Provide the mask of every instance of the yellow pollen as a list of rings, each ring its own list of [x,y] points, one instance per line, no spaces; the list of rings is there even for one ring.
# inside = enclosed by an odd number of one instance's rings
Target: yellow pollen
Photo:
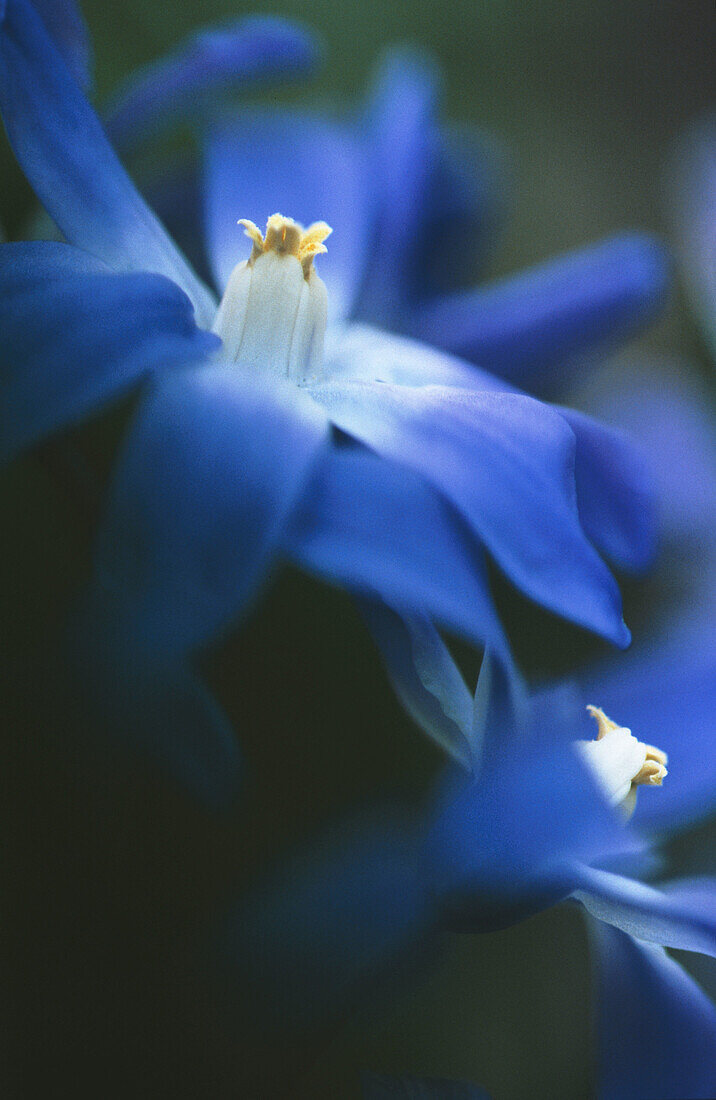
[[[267,221],[265,236],[256,225],[248,219],[240,219],[238,224],[244,227],[245,234],[253,242],[252,254],[247,262],[251,267],[260,255],[273,251],[280,255],[294,255],[302,265],[305,279],[309,277],[314,256],[327,251],[323,242],[333,230],[324,222],[314,222],[306,229],[299,223],[276,212]]]

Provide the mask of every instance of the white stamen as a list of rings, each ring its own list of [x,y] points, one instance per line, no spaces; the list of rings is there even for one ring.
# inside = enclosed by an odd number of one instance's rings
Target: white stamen
[[[323,358],[323,345],[327,315],[326,287],[313,268],[313,256],[326,251],[323,242],[332,230],[323,222],[314,223],[306,229],[291,219],[276,213],[268,219],[265,236],[250,221],[240,220],[253,244],[251,256],[235,268],[230,278],[213,326],[213,331],[222,338],[225,355],[233,362],[239,362],[248,369],[267,374],[291,379],[300,384],[320,377]]]
[[[640,742],[628,728],[620,727],[605,715],[601,709],[588,705],[587,710],[596,719],[598,727],[596,740],[590,741],[579,740],[574,743],[611,805],[620,805],[631,812],[635,802],[637,785],[661,785],[666,774],[667,755],[658,749]]]

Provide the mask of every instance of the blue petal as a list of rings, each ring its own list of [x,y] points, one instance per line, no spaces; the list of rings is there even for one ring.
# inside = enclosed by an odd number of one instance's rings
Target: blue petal
[[[716,115],[704,119],[676,150],[674,178],[675,217],[680,240],[680,256],[690,295],[715,355],[716,351],[716,266],[713,259],[716,251]]]
[[[600,634],[619,645],[628,644],[629,634],[622,620],[620,596],[612,576],[582,532],[577,511],[574,483],[574,435],[561,416],[546,406],[520,395],[471,392],[436,386],[412,388],[376,383],[336,381],[310,387],[311,395],[325,407],[336,424],[382,454],[420,473],[454,504],[509,577],[526,594],[549,609]]]
[[[404,822],[391,806],[379,806],[362,820],[346,822],[279,866],[236,904],[224,923],[222,966],[251,1006],[252,1023],[275,1029],[305,1030],[330,1021],[356,1004],[356,999],[377,981],[395,973],[406,952],[422,942],[433,925],[434,913],[420,868],[421,831],[415,822]]]
[[[265,387],[222,366],[180,372],[160,378],[143,404],[120,457],[97,547],[95,586],[87,617],[112,634],[116,648],[141,652],[144,660],[157,663],[207,642],[235,621],[269,566],[281,531],[327,438],[327,422],[313,403],[304,400],[294,387]]]
[[[152,271],[170,277],[187,292],[197,311],[199,323],[209,328],[216,310],[209,291],[198,280],[132,184],[112,150],[95,115],[55,49],[29,0],[7,0],[0,28],[0,107],[11,145],[36,194],[69,242],[90,252],[118,271]]]
[[[431,621],[422,615],[408,613],[400,615],[378,601],[363,599],[360,604],[364,618],[379,647],[395,692],[407,711],[421,728],[457,762],[470,770],[474,763],[472,738],[473,716],[473,699],[449,651]]]
[[[1,361],[0,460],[4,461],[53,432],[72,425],[135,384],[142,377],[158,367],[201,358],[217,346],[216,338],[195,328],[191,303],[179,287],[160,276],[144,274],[120,275],[109,272],[101,263],[67,245],[44,242],[0,245],[0,326],[4,335]]]
[[[35,7],[39,13],[49,33],[59,48],[68,67],[80,86],[87,87],[91,81],[90,73],[92,61],[92,51],[86,24],[78,6],[71,0],[33,0]]]
[[[601,1100],[632,1100],[636,1097],[648,1097],[652,1100],[681,1100],[685,1097],[707,1100],[716,1094],[716,1008],[689,975],[660,948],[636,942],[618,930],[589,922],[597,955],[597,976],[600,998],[598,1022],[600,1079],[598,1094]]]
[[[597,422],[579,411],[561,408],[561,412],[575,433],[577,444],[575,473],[580,516],[585,532],[600,551],[620,568],[636,572],[642,571],[650,565],[656,553],[658,520],[657,497],[652,470],[643,453],[618,432]]]
[[[332,379],[388,382],[397,385],[418,387],[436,385],[498,393],[517,392],[501,379],[456,357],[413,339],[384,331],[370,325],[356,322],[336,330],[327,330],[325,350],[326,374]]]
[[[574,897],[581,902],[591,915],[639,939],[665,946],[716,956],[716,878],[672,883],[667,892],[622,876],[590,867],[582,867],[576,872]]]
[[[614,720],[627,724],[641,740],[660,746],[669,755],[669,774],[662,789],[654,792],[643,792],[637,800],[635,823],[660,830],[684,828],[713,811],[716,803],[716,755],[714,751],[714,714],[716,710],[716,618],[707,605],[702,613],[671,625],[664,640],[649,646],[641,646],[618,664],[611,662],[582,680],[585,699],[598,703]]]
[[[220,23],[194,34],[173,53],[135,73],[113,98],[105,114],[107,131],[115,146],[122,149],[134,146],[154,136],[177,116],[188,115],[206,100],[208,95],[229,91],[284,74],[301,74],[310,70],[316,61],[317,50],[311,35],[301,27],[284,19],[262,16]]]
[[[480,548],[450,506],[419,476],[359,448],[341,449],[332,454],[331,461],[317,465],[309,487],[291,520],[282,546],[303,567],[363,594],[378,595],[391,606],[425,614],[479,644],[489,643],[502,653],[507,646],[489,594]]]
[[[252,111],[235,116],[210,134],[206,157],[206,231],[210,257],[217,287],[223,289],[236,263],[247,257],[250,247],[236,221],[243,216],[262,226],[268,217],[278,211],[307,225],[323,219],[335,230],[316,266],[328,290],[330,318],[337,319],[350,312],[364,269],[369,238],[366,227],[370,219],[366,178],[368,170],[364,150],[348,130],[319,117],[296,112]]]
[[[367,1073],[362,1075],[362,1090],[363,1100],[490,1100],[490,1095],[483,1089],[469,1083],[444,1079],[408,1076],[397,1077],[380,1074]]]
[[[430,342],[466,357],[509,380],[529,388],[564,380],[571,367],[564,362],[619,343],[651,321],[663,306],[669,281],[669,266],[661,246],[651,238],[633,235],[615,238],[546,263],[496,284],[447,297],[427,305],[416,327],[416,334]]]
[[[576,480],[580,519],[584,528],[596,546],[623,568],[639,570],[649,561],[654,549],[656,520],[651,462],[648,466],[641,451],[619,433],[573,410],[559,409],[573,430],[576,440]],[[326,361],[330,377],[336,379],[390,382],[397,385],[422,387],[433,384],[492,393],[519,393],[510,384],[460,359],[413,340],[381,332],[366,325],[355,324],[336,333],[329,333],[326,345]],[[708,465],[712,454],[708,450],[698,458],[700,468]],[[705,479],[704,492],[711,482]]]
[[[369,268],[360,307],[360,315],[378,324],[391,324],[401,315],[412,266],[416,258],[416,236],[421,230],[424,207],[436,147],[437,133],[434,118],[439,90],[438,71],[429,58],[414,50],[404,48],[388,51],[377,76],[367,119],[367,137],[371,153],[371,166],[377,204],[375,234],[376,262]]]

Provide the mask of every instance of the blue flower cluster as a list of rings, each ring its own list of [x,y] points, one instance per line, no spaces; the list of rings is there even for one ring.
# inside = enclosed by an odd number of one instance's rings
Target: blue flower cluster
[[[695,382],[666,375],[660,392],[611,379],[597,417],[541,400],[573,385],[575,368],[630,336],[657,314],[668,290],[668,261],[658,243],[637,235],[618,237],[486,288],[468,286],[471,263],[490,237],[499,177],[490,143],[440,124],[437,76],[430,61],[403,50],[388,54],[364,108],[343,120],[297,111],[225,109],[222,95],[273,74],[310,71],[316,50],[306,32],[280,20],[251,19],[200,34],[177,54],[137,75],[113,102],[103,127],[86,97],[89,45],[73,4],[4,0],[0,5],[0,110],[19,165],[63,238],[0,245],[0,324],[3,396],[0,453],[6,463],[130,396],[134,411],[98,495],[100,512],[91,573],[63,634],[69,662],[82,669],[97,710],[132,734],[217,813],[241,798],[237,737],[195,671],[197,655],[243,621],[272,570],[286,560],[356,597],[401,703],[445,753],[445,770],[422,817],[407,820],[389,805],[348,821],[247,890],[230,885],[213,950],[252,1006],[252,1025],[293,1035],[311,1018],[320,1026],[350,1007],[363,987],[443,928],[487,931],[564,900],[586,910],[600,966],[602,1096],[712,1096],[716,1077],[716,1009],[665,947],[716,955],[716,879],[707,877],[646,886],[656,840],[710,814],[714,803],[713,713],[716,696],[714,629],[714,444]],[[335,234],[315,266],[329,293],[323,373],[300,384],[229,356],[212,327],[233,269],[247,257],[236,218],[265,218],[279,210],[306,223],[325,218]],[[536,685],[523,680],[492,596],[488,560],[531,602],[623,649],[630,640],[612,567],[639,574],[653,562],[658,537],[682,549],[689,534],[690,615],[680,606],[629,654],[580,670],[569,680]],[[641,797],[630,825],[613,809],[571,743],[582,737],[585,704],[596,703],[668,752],[670,773],[663,790]],[[158,187],[154,205],[196,262],[192,267],[117,159],[191,112],[201,123],[204,169]],[[446,630],[485,650],[476,694],[469,689],[440,632]],[[199,196],[204,213],[204,240],[188,217]],[[372,1081],[365,1095],[390,1095],[391,1083]],[[698,284],[713,318],[713,280]],[[424,1095],[450,1096],[437,1082]]]

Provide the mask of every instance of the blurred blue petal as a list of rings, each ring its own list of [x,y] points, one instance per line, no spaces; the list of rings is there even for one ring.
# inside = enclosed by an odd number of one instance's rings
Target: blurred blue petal
[[[712,554],[716,548],[716,436],[710,392],[687,362],[650,357],[649,362],[617,363],[613,369],[603,371],[594,392],[589,394],[589,408],[595,415],[617,426],[633,438],[647,456],[661,503],[659,518],[664,537],[679,541],[682,551],[690,550],[695,540],[700,539],[699,554]]]
[[[651,564],[656,553],[658,501],[652,470],[645,453],[640,450],[626,437],[578,411],[562,408],[561,413],[572,428],[577,438],[575,473],[580,517],[585,531],[597,548],[619,568],[636,572],[643,571]]]
[[[429,618],[415,613],[400,615],[379,601],[362,599],[360,603],[361,611],[382,655],[393,689],[407,711],[422,729],[456,761],[471,770],[476,757],[473,733],[473,698],[445,644]]]
[[[469,1083],[444,1079],[409,1076],[394,1077],[381,1074],[364,1073],[361,1080],[363,1100],[490,1100],[490,1095],[483,1089]]]
[[[581,902],[591,915],[639,939],[670,947],[716,956],[716,878],[705,878],[695,883],[689,880],[669,884],[668,892],[604,870],[583,866],[576,872],[574,897]]]
[[[143,667],[139,655],[116,652],[108,643],[107,635],[88,629],[85,622],[71,641],[70,653],[83,706],[93,722],[92,728],[101,730],[119,751],[127,749],[146,764],[157,766],[179,786],[212,811],[225,811],[233,806],[239,792],[243,773],[236,732],[211,693],[191,669],[181,664]]]
[[[134,73],[113,98],[105,113],[106,127],[112,142],[123,151],[152,137],[175,118],[189,115],[205,102],[208,95],[242,89],[263,80],[308,72],[316,62],[317,52],[314,40],[307,30],[287,20],[266,16],[256,16],[218,24],[201,30],[188,38],[176,51]]]
[[[504,637],[489,594],[480,548],[451,507],[419,476],[360,448],[336,450],[328,462],[317,464],[307,490],[290,521],[282,546],[301,566],[365,595],[378,595],[393,607],[421,611],[479,644],[489,643],[504,652]]]
[[[328,1022],[355,1005],[358,998],[376,983],[399,974],[401,960],[421,946],[432,928],[435,914],[420,867],[422,830],[415,823],[404,819],[390,806],[376,806],[359,821],[346,821],[270,872],[237,902],[222,924],[220,966],[242,992],[244,1003],[251,1006],[251,1022],[267,1029],[305,1031]]]
[[[300,402],[293,388],[263,385],[220,365],[163,375],[144,400],[119,458],[97,547],[94,600],[87,612],[90,621],[104,620],[117,648],[127,645],[150,666],[209,641],[237,618],[268,569],[289,514],[303,490],[311,469],[327,441],[328,423],[313,402]]]
[[[659,947],[638,942],[613,928],[590,921],[590,930],[597,955],[599,1074],[598,1096],[603,1100],[633,1100],[644,1097],[654,1100],[708,1100],[716,1094],[716,1008],[690,976]]]
[[[207,242],[216,285],[223,290],[236,263],[248,257],[250,246],[236,220],[245,216],[262,226],[272,213],[282,212],[306,225],[323,219],[334,229],[327,253],[319,258],[316,268],[328,288],[329,319],[338,319],[350,311],[359,287],[370,242],[370,208],[367,181],[373,170],[359,141],[349,131],[317,116],[285,111],[253,111],[236,115],[211,131],[206,147],[205,214]],[[287,142],[292,152],[287,157]]]
[[[471,359],[483,367],[518,384],[534,388],[561,379],[567,362],[591,352],[608,350],[653,320],[663,306],[669,283],[669,267],[665,253],[656,241],[646,236],[632,235],[612,239],[542,264],[516,276],[482,288],[467,291],[432,302],[422,312],[414,333],[422,339]]]
[[[35,7],[41,16],[46,28],[58,47],[66,63],[79,85],[85,88],[91,83],[92,50],[86,24],[77,4],[70,0],[33,0]]]
[[[434,118],[440,87],[439,73],[431,58],[413,49],[404,48],[387,51],[376,78],[366,116],[366,135],[370,150],[373,199],[377,203],[374,246],[379,261],[368,266],[359,315],[381,325],[394,323],[403,308],[406,288],[416,253],[416,243],[422,227],[423,213],[437,140],[437,128]]]
[[[0,244],[0,325],[3,334],[0,373],[2,404],[0,415],[0,460],[5,461],[57,430],[70,426],[122,393],[155,368],[203,358],[217,347],[217,339],[195,327],[191,302],[175,284],[160,276],[147,274],[117,275],[105,268],[102,263],[67,245],[47,242]]]
[[[0,27],[0,108],[11,145],[36,194],[69,242],[82,248],[119,271],[150,271],[168,276],[186,291],[196,308],[198,323],[209,328],[216,310],[209,291],[198,280],[132,184],[112,150],[93,111],[62,61],[29,0],[7,0]]]
[[[312,396],[326,408],[335,424],[383,455],[418,472],[451,501],[517,587],[542,605],[624,647],[630,636],[622,618],[619,591],[612,576],[583,533],[578,516],[573,482],[575,437],[565,422],[555,411],[523,395],[471,392],[435,386],[412,388],[376,383],[330,381],[309,387]]]
[[[703,119],[676,149],[673,185],[676,227],[680,238],[681,261],[690,296],[716,357],[716,116],[710,116]]]

